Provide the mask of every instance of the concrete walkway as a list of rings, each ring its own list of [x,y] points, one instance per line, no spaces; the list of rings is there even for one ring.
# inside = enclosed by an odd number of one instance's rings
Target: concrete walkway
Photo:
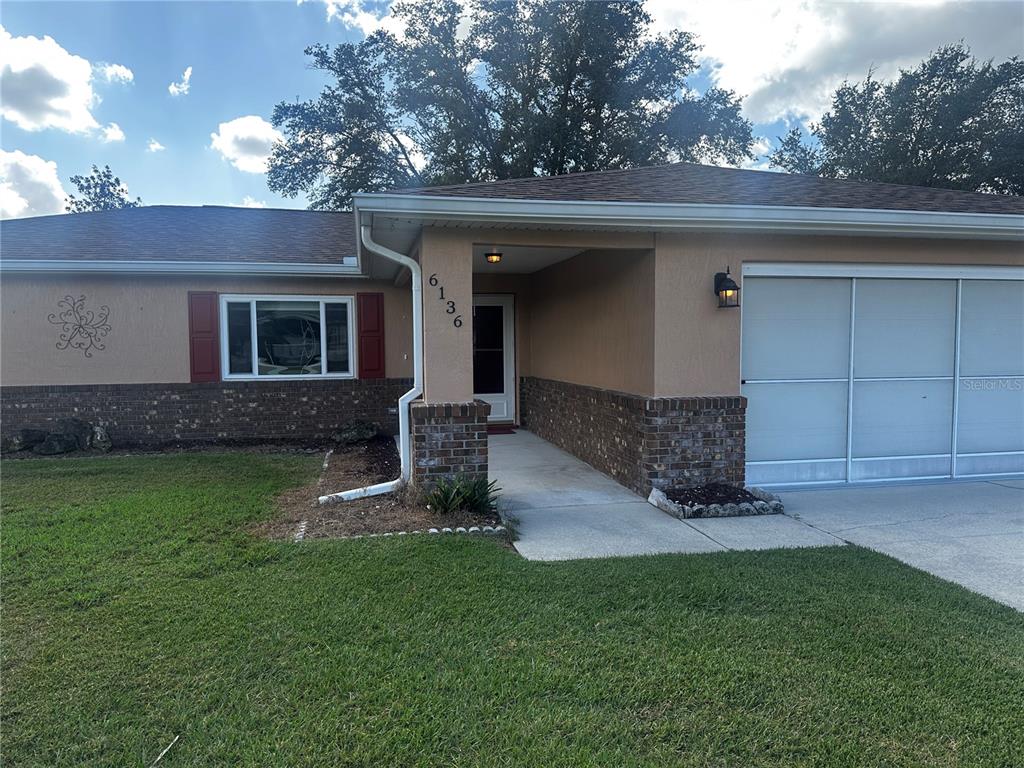
[[[750,518],[680,521],[658,510],[640,497],[578,459],[523,429],[512,435],[492,435],[489,439],[490,478],[502,488],[502,514],[515,519],[519,537],[514,546],[525,558],[533,560],[561,560],[666,553],[693,553],[723,551],[730,549],[761,549],[791,546],[816,546],[842,544],[836,537],[781,515]]]
[[[516,520],[519,536],[514,546],[529,560],[563,560],[665,553],[689,553],[853,544],[870,548],[1024,611],[1024,480],[859,487],[784,492],[787,515],[679,521],[648,504],[645,500],[583,462],[523,429],[514,434],[489,437],[490,475],[502,488],[502,513]]]

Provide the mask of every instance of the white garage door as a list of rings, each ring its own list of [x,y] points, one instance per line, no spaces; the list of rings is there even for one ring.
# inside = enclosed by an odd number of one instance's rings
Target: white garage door
[[[934,268],[915,272],[907,268],[860,269],[861,276],[842,277],[840,266],[808,267],[748,265],[743,282],[742,390],[747,399],[747,482],[760,485],[803,484],[1024,474],[1024,282],[1022,270]],[[796,271],[822,275],[814,277],[789,276]],[[962,275],[979,275],[998,279],[976,279]]]

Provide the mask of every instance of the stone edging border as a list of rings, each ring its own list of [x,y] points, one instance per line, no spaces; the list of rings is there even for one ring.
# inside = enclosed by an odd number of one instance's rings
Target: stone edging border
[[[748,486],[744,489],[758,499],[754,502],[746,502],[738,504],[720,504],[686,506],[679,504],[668,498],[664,492],[656,488],[652,490],[647,500],[651,504],[677,519],[687,519],[721,517],[754,516],[772,514],[780,514],[784,512],[784,506],[779,496],[760,488]]]
[[[474,535],[501,535],[507,532],[507,528],[503,525],[493,526],[488,525],[483,527],[473,526],[468,528],[460,526],[453,529],[449,527],[441,528],[430,528],[426,530],[399,531],[382,533],[364,534],[331,537],[332,540],[351,540],[367,538],[382,538],[386,537],[427,534],[432,535],[457,534]],[[305,524],[300,524],[301,536],[298,532],[292,541],[296,543],[303,541],[305,537]]]

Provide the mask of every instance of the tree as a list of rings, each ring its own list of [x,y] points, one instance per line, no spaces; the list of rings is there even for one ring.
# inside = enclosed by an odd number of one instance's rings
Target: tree
[[[735,163],[752,156],[751,125],[741,116],[739,99],[731,92],[711,87],[699,95],[686,86],[686,78],[696,70],[699,47],[687,32],[652,35],[650,18],[640,3],[537,0],[452,0],[398,3],[392,11],[406,26],[402,40],[380,30],[360,42],[306,48],[314,67],[333,79],[314,101],[277,104],[272,120],[286,138],[273,149],[268,172],[268,187],[286,196],[307,193],[312,209],[348,208],[353,192],[629,167],[681,160]]]
[[[859,84],[844,83],[834,94],[831,110],[811,128],[812,144],[804,143],[800,129],[792,129],[769,158],[772,165],[791,172],[816,174],[821,176],[1020,195],[1024,193],[1024,62],[1016,56],[997,66],[990,61],[979,64],[963,44],[942,47],[914,70],[902,70],[895,82],[881,83],[871,73]]]
[[[128,194],[127,188],[118,177],[114,176],[109,166],[104,166],[103,171],[93,164],[91,173],[87,176],[79,175],[72,176],[70,180],[81,197],[71,195],[65,200],[66,211],[70,213],[109,210],[137,207],[142,204],[141,198],[131,199]]]

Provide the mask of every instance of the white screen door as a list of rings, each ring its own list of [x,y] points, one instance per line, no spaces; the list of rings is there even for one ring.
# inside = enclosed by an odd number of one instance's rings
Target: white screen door
[[[473,341],[474,397],[491,405],[490,422],[514,422],[516,418],[515,408],[516,392],[514,321],[514,297],[510,295],[475,295],[473,310]]]

